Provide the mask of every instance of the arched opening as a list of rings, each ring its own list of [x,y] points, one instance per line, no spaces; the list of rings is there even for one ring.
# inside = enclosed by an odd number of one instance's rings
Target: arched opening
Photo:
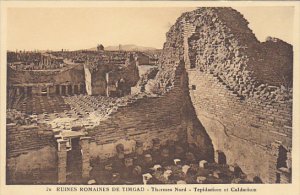
[[[79,143],[80,138],[71,138],[67,145],[67,183],[73,184],[80,183],[82,179],[82,158],[81,147]]]
[[[287,151],[288,153],[287,149],[285,149],[281,144],[278,149],[278,155],[276,168],[278,169],[284,167],[282,168],[287,168]]]
[[[69,85],[67,87],[67,92],[69,95],[72,94],[72,87],[73,86]]]
[[[225,152],[223,152],[219,150],[217,152],[218,158],[217,156],[218,164],[227,164],[227,162],[226,155],[223,153]]]
[[[56,86],[56,95],[59,95],[60,91],[59,88],[61,86],[57,85]]]
[[[63,85],[61,87],[62,90],[61,95],[66,95],[66,87],[67,86]]]
[[[78,85],[74,85],[74,94],[78,94],[79,90],[78,89]]]
[[[276,173],[276,179],[275,183],[281,183],[281,177],[280,173]]]
[[[86,89],[85,85],[81,85],[81,93],[84,94],[86,93]]]

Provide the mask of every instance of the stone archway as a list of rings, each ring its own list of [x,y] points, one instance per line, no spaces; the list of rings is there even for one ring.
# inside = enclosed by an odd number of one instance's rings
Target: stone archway
[[[78,136],[75,132],[76,136],[71,136],[73,135],[63,136],[57,135],[58,150],[57,149],[58,163],[58,183],[64,184],[69,182],[72,183],[76,183],[76,181],[80,182],[84,181],[89,178],[90,168],[89,144],[90,137],[85,137],[84,134]],[[80,170],[75,170],[74,174],[70,174],[74,169],[78,169],[78,165]],[[78,159],[74,159],[77,155]],[[77,177],[75,179],[69,177]],[[73,151],[71,150],[74,146]],[[71,161],[75,160],[75,162]]]

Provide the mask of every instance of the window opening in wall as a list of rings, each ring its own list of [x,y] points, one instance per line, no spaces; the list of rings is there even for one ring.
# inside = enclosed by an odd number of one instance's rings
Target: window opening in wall
[[[78,91],[78,85],[75,85],[74,88],[74,94],[78,94],[79,89]]]
[[[192,90],[196,90],[196,85],[192,85]]]
[[[66,165],[67,173],[67,182],[71,184],[76,184],[82,182],[82,158],[81,147],[79,143],[80,138],[72,138],[68,139],[70,140],[69,144],[72,149],[67,151],[67,167]]]
[[[56,93],[58,96],[60,92],[59,89],[59,85],[56,85]]]
[[[278,153],[277,164],[276,168],[278,169],[283,167],[286,168],[287,168],[287,152],[288,152],[281,144],[278,149]]]
[[[66,86],[64,84],[62,87],[62,95],[66,95]]]
[[[67,87],[68,94],[72,94],[72,87],[73,86],[69,85]]]
[[[81,85],[81,93],[85,94],[86,92],[86,86],[85,85]]]

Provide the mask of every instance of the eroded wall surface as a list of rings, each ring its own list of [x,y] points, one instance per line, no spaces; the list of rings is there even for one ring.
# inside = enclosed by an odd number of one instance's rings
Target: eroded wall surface
[[[125,152],[129,153],[133,151],[136,141],[138,140],[143,142],[145,150],[152,147],[152,139],[159,138],[164,145],[169,140],[187,142],[186,131],[188,127],[194,124],[194,121],[189,117],[190,113],[186,111],[188,109],[185,101],[188,97],[186,88],[187,84],[183,64],[176,71],[174,87],[171,91],[162,96],[154,97],[146,97],[136,100],[131,103],[121,106],[106,120],[101,122],[100,125],[88,131],[88,135],[93,138],[90,144],[90,152],[91,158],[95,158],[98,156],[101,158],[106,158],[111,157],[116,154],[115,146],[119,143],[123,143],[125,147]],[[197,144],[197,146],[202,148],[202,154],[208,156],[209,152],[213,152],[211,148],[211,143],[204,131],[200,129],[198,134],[203,133],[203,136],[198,135],[202,142]]]
[[[215,160],[218,161],[218,152],[224,153],[228,164],[232,165],[236,163],[251,178],[258,175],[265,183],[273,183],[278,182],[281,175],[281,182],[291,182],[283,176],[290,174],[292,135],[292,81],[293,53],[292,46],[276,38],[269,38],[265,43],[260,43],[248,27],[248,21],[238,12],[231,8],[200,8],[193,11],[182,14],[168,32],[161,59],[161,66],[156,78],[156,84],[153,91],[163,92],[173,86],[174,80],[174,70],[177,65],[171,62],[176,59],[184,61],[189,83],[190,98],[197,117],[212,141],[215,152]],[[198,131],[195,127],[187,130],[188,135]],[[190,141],[199,142],[190,135]],[[271,58],[271,53],[276,54],[276,59]],[[284,153],[279,153],[279,148],[284,148]],[[282,173],[280,168],[284,168],[286,172]]]
[[[6,152],[7,160],[6,164],[7,166],[6,172],[7,180],[7,184],[50,183],[55,183],[57,175],[57,154],[56,143],[54,142],[53,135],[52,131],[50,127],[45,125],[23,125],[11,123],[7,125],[7,154]]]

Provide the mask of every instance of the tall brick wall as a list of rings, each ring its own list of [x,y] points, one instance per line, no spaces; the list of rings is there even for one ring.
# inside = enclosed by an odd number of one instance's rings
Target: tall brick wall
[[[191,104],[194,106],[188,111],[195,112],[200,124],[207,133],[212,141],[215,152],[215,160],[217,160],[218,152],[223,152],[227,158],[228,164],[237,164],[250,177],[259,176],[264,182],[271,183],[279,182],[277,174],[281,175],[281,183],[290,182],[290,165],[291,159],[290,155],[292,144],[292,82],[293,53],[292,46],[280,40],[273,39],[261,44],[248,27],[248,23],[240,13],[231,8],[200,8],[193,11],[182,14],[171,28],[167,34],[167,39],[162,53],[160,69],[156,77],[157,86],[164,87],[159,91],[170,90],[167,86],[173,86],[175,64],[169,65],[169,61],[180,59],[184,60],[188,78]],[[189,135],[199,131],[188,127],[187,134],[191,142],[199,142],[194,137]],[[279,168],[278,161],[283,158],[286,168],[284,174]],[[287,154],[283,154],[278,151],[283,147]],[[271,55],[275,53],[280,53],[272,60]],[[161,85],[168,82],[172,84]]]
[[[258,176],[262,178],[264,182],[274,183],[276,178],[276,166],[278,155],[278,146],[283,145],[287,150],[291,150],[292,144],[292,116],[291,107],[284,104],[272,103],[274,104],[268,104],[264,102],[258,102],[251,100],[240,100],[237,95],[228,90],[225,85],[219,82],[218,79],[211,74],[198,71],[189,71],[189,84],[197,86],[195,90],[190,90],[190,96],[199,119],[205,128],[213,143],[215,150],[220,150],[225,153],[229,164],[237,163],[242,169],[250,177]]]

